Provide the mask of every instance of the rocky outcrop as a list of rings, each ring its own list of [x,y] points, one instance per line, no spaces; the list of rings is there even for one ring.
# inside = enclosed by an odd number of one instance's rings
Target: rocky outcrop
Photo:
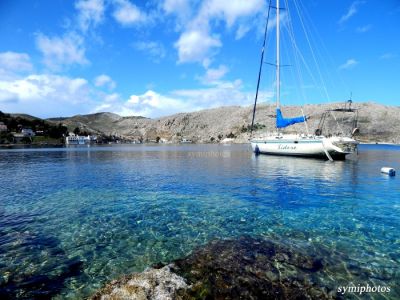
[[[174,299],[178,300],[201,299],[278,299],[286,300],[297,299],[368,299],[372,298],[399,299],[400,291],[396,284],[399,280],[399,275],[396,268],[391,265],[385,266],[373,266],[360,260],[352,258],[342,249],[336,249],[330,245],[307,243],[284,239],[277,236],[272,239],[252,236],[243,236],[233,239],[212,241],[205,245],[199,247],[186,257],[173,261],[166,266],[157,265],[143,272],[125,276],[108,284],[91,298],[92,300],[107,299]],[[365,291],[357,290],[360,286],[385,287],[385,291],[369,294]]]
[[[121,117],[115,114],[105,113],[50,120],[64,123],[72,130],[76,127],[98,133],[121,136],[128,139],[154,140],[158,138],[170,142],[179,142],[184,138],[203,143],[228,141],[238,143],[247,142],[250,137],[249,128],[251,123],[252,107],[229,106],[188,113],[181,113],[156,119],[151,119],[140,117]],[[373,103],[359,103],[352,106],[358,109],[358,122],[359,134],[357,138],[363,142],[377,142],[400,143],[400,106],[389,106]],[[304,114],[310,117],[306,129],[305,124],[297,124],[286,129],[287,132],[306,131],[313,133],[318,126],[323,113],[328,109],[344,107],[342,102],[333,104],[323,104],[306,105],[302,107]],[[352,114],[335,112],[328,114],[324,124],[324,134],[331,134],[343,131],[349,133],[352,129]],[[274,130],[275,118],[275,108],[270,105],[259,105],[257,111],[255,122],[256,126],[256,135],[265,132]],[[301,108],[297,106],[287,106],[282,109],[284,116],[290,117],[301,114]]]
[[[225,299],[333,299],[340,298],[333,286],[327,286],[317,278],[322,277],[325,268],[323,260],[292,246],[259,238],[242,237],[235,240],[223,240],[215,241],[197,249],[190,255],[161,268],[154,267],[141,273],[137,273],[114,281],[107,285],[93,296],[92,300],[107,299]]]

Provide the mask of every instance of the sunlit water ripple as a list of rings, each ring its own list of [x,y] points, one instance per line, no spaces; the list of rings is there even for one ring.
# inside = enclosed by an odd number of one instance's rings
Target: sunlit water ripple
[[[248,235],[279,239],[316,249],[321,252],[346,257],[343,264],[346,269],[355,265],[369,270],[368,275],[357,277],[350,271],[335,278],[338,286],[353,283],[391,286],[391,292],[384,297],[395,299],[400,297],[399,283],[400,247],[400,185],[397,177],[391,178],[379,172],[381,167],[390,166],[400,170],[400,146],[361,145],[358,158],[334,163],[319,160],[262,156],[254,156],[247,145],[222,146],[218,145],[147,146],[133,145],[127,146],[49,149],[0,150],[0,296],[28,298],[37,296],[36,292],[55,298],[80,298],[90,295],[104,283],[123,274],[140,271],[158,262],[166,263],[186,255],[196,247],[216,238],[228,238]]]

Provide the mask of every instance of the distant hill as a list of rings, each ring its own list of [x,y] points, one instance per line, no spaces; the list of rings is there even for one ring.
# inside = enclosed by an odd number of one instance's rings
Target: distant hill
[[[31,121],[40,120],[41,120],[40,118],[27,114],[13,113],[8,115],[12,116],[11,117],[15,118],[19,118]]]
[[[85,131],[98,134],[115,135],[118,131],[118,123],[127,117],[122,117],[117,114],[106,112],[101,112],[99,113],[84,115],[77,115],[72,117],[60,118],[53,118],[47,119],[48,121],[58,123],[60,122],[67,126],[70,131],[74,131],[74,128],[79,127],[81,131]],[[146,119],[143,117],[129,117],[127,118],[140,119]]]
[[[79,115],[67,118],[47,119],[51,122],[62,123],[71,131],[78,126],[83,131],[88,131],[99,134],[115,135],[130,139],[154,140],[158,137],[167,141],[178,142],[183,138],[190,139],[196,142],[220,142],[228,139],[232,142],[246,142],[250,137],[248,129],[251,123],[252,107],[228,106],[188,113],[181,113],[155,119],[150,119],[136,116],[130,117],[124,117],[111,113],[99,113],[87,115]],[[359,134],[358,139],[365,142],[379,142],[400,143],[400,106],[387,106],[374,103],[357,103],[352,106],[359,109],[358,122]],[[335,112],[327,115],[323,134],[329,134],[341,131],[350,132],[352,128],[351,117],[349,113],[343,114]],[[275,116],[275,110],[273,106],[267,105],[258,105],[256,119],[257,128],[255,135],[274,130]],[[324,111],[328,109],[343,107],[343,102],[333,104],[325,104],[307,105],[303,107],[304,113],[311,116],[307,124],[309,132],[313,134],[317,127]],[[301,114],[301,109],[297,106],[282,107],[284,116],[293,116]],[[285,130],[289,131],[306,130],[305,124],[297,124]]]
[[[0,144],[4,145],[15,144],[55,144],[59,145],[63,143],[64,137],[68,131],[67,127],[63,126],[59,123],[50,122],[27,114],[8,114],[0,111],[0,120],[2,127],[0,131]]]

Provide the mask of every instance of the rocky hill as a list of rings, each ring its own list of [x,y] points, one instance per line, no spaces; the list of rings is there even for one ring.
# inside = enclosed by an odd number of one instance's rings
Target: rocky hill
[[[75,128],[99,134],[122,136],[127,139],[146,141],[160,139],[169,142],[178,142],[185,138],[201,143],[216,142],[245,142],[250,138],[249,129],[251,122],[252,107],[229,106],[188,113],[181,113],[156,119],[150,119],[142,117],[123,117],[110,113],[100,113],[88,115],[79,115],[68,118],[49,119],[49,121],[65,124],[71,131]],[[357,137],[361,142],[377,142],[400,143],[400,106],[389,106],[373,103],[359,103],[352,106],[358,109],[358,123],[359,133]],[[333,112],[327,114],[322,133],[326,135],[344,131],[349,133],[353,128],[352,118],[355,114],[347,113]],[[256,116],[256,129],[254,135],[259,135],[274,130],[275,118],[275,110],[273,106],[263,104],[258,106]],[[328,104],[307,105],[303,107],[304,114],[311,117],[307,123],[309,132],[313,133],[318,126],[322,115],[327,109],[339,108],[344,107],[343,102],[342,103]],[[301,108],[297,106],[286,106],[281,109],[285,117],[301,115]],[[305,124],[297,124],[286,129],[285,132],[306,131]]]

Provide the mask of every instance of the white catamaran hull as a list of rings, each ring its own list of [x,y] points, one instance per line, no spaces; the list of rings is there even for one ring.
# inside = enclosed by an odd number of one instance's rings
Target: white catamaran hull
[[[256,139],[251,141],[251,145],[254,152],[263,154],[293,156],[312,157],[320,158],[341,160],[345,159],[346,155],[356,152],[358,142],[351,138],[345,137],[330,137],[316,136],[308,137],[279,135],[281,136],[274,136],[261,139]]]

